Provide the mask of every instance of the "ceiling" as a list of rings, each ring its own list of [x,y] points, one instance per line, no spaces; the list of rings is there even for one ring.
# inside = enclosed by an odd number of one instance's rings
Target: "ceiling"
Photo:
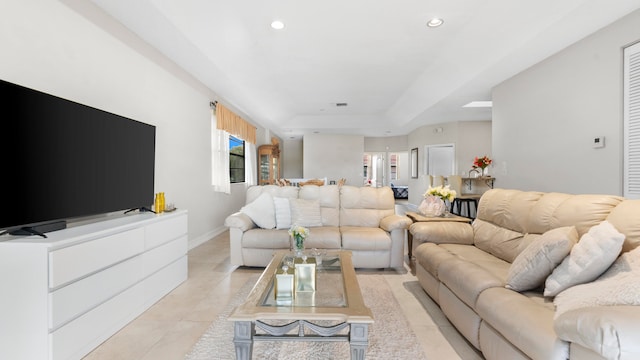
[[[305,134],[316,133],[357,134],[372,137],[405,135],[419,126],[455,121],[491,120],[491,108],[462,108],[466,103],[476,100],[490,100],[492,87],[640,7],[639,0],[547,0],[525,1],[503,0],[234,0],[90,0],[219,95],[217,100],[246,115],[249,120],[284,138],[298,138]],[[426,27],[427,21],[434,17],[444,18],[444,24],[436,28]],[[285,23],[285,29],[273,30],[269,24],[277,19]]]

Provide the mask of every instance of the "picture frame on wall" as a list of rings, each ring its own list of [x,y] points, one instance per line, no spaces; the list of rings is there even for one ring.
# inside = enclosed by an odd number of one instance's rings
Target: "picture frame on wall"
[[[418,148],[412,148],[410,154],[411,174],[411,178],[418,178]]]

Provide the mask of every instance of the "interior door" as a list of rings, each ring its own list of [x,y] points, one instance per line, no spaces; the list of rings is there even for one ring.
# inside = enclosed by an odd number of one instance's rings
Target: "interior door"
[[[453,144],[444,144],[440,145],[429,145],[425,148],[427,163],[425,167],[427,175],[437,176],[438,175],[447,176],[455,174],[455,149]]]

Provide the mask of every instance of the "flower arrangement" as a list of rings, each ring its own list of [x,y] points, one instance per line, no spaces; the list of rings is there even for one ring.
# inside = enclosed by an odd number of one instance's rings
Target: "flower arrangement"
[[[289,235],[294,239],[294,245],[296,250],[304,250],[304,241],[309,234],[309,229],[295,224],[290,227],[288,231]]]
[[[487,167],[492,163],[492,159],[485,155],[485,156],[478,158],[480,157],[475,157],[474,161],[473,162],[473,168],[480,168],[483,170]]]
[[[447,200],[450,202],[454,200],[457,194],[455,190],[450,189],[449,185],[445,186],[441,185],[436,187],[429,187],[427,191],[423,195],[423,197],[432,196],[436,196],[443,200]]]

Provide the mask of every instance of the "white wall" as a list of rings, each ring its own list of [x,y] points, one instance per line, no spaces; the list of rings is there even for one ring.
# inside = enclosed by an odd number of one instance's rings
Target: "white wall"
[[[341,135],[319,134],[314,134],[310,135],[305,135],[303,141],[303,178],[322,178],[326,177],[329,181],[344,178],[347,180],[346,184],[356,186],[362,186],[362,177],[364,146],[364,137],[356,135]]]
[[[303,178],[303,143],[302,139],[285,139],[282,144],[281,163],[283,168],[282,177],[285,178]]]
[[[416,205],[422,201],[422,195],[428,188],[425,165],[425,145],[453,144],[455,148],[455,173],[460,174],[470,170],[475,156],[487,156],[492,157],[491,147],[492,139],[492,121],[464,121],[423,126],[415,130],[408,135],[408,143],[409,149],[418,148],[418,179],[409,178],[409,202]],[[499,186],[501,180],[497,178],[495,185]]]
[[[211,188],[210,139],[210,114],[209,103],[213,98],[213,93],[150,48],[87,1],[67,0],[66,4],[58,1],[21,0],[0,2],[0,46],[3,50],[0,65],[0,78],[5,80],[157,126],[155,191],[165,191],[169,202],[189,211],[189,240],[192,245],[205,241],[225,229],[223,223],[226,216],[244,203],[245,185],[235,185],[231,195],[214,193]]]
[[[495,87],[493,91],[493,152],[496,163],[495,171],[500,187],[515,188],[526,190],[553,191],[573,193],[589,193],[622,194],[622,123],[622,47],[640,40],[640,10],[635,12]],[[604,136],[606,147],[601,149],[592,149],[592,137]]]

